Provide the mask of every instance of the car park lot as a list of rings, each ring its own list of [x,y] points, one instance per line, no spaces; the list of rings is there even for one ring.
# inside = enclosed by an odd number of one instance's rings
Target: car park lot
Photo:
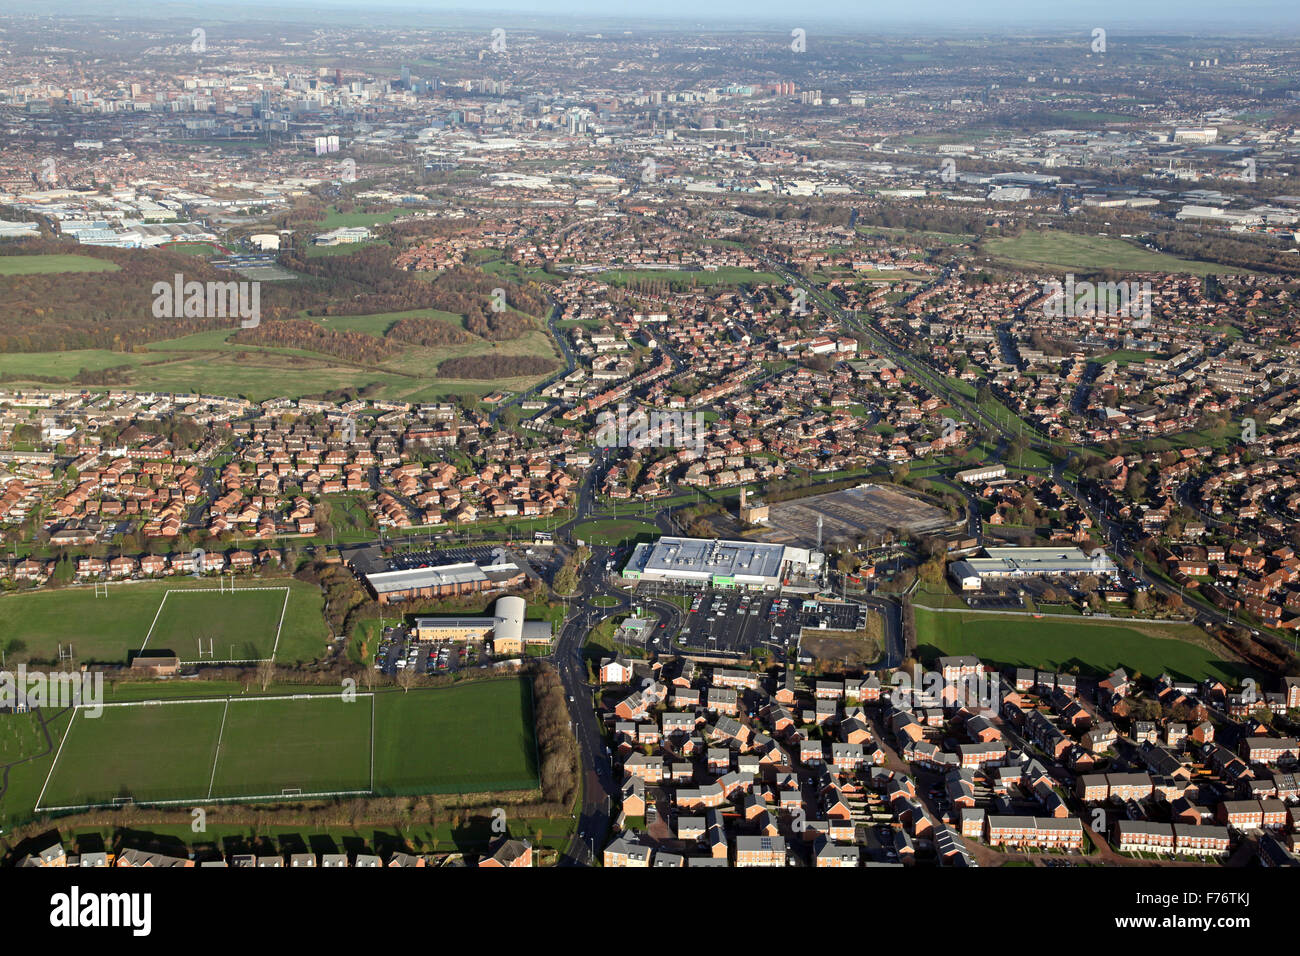
[[[486,564],[491,562],[495,554],[504,549],[494,546],[467,546],[447,549],[421,549],[394,553],[388,560],[388,570],[406,570],[457,563],[467,563]]]
[[[841,631],[853,631],[866,627],[866,609],[861,605],[805,601],[802,595],[780,595],[772,593],[722,590],[706,590],[695,595],[689,607],[678,643],[689,649],[727,653],[746,654],[763,645],[775,646],[784,650],[797,647],[802,628],[822,628]]]
[[[383,638],[376,655],[375,668],[392,677],[408,669],[417,674],[435,675],[447,674],[474,666],[486,666],[490,659],[484,642],[418,641],[412,640],[406,627],[402,625],[385,629]]]
[[[357,574],[364,575],[396,570],[405,570],[459,563],[489,564],[502,546],[486,544],[451,547],[428,547],[406,548],[407,539],[398,538],[344,546],[339,549],[345,561]],[[518,562],[518,555],[524,552],[525,542],[505,548],[510,560]],[[547,549],[534,549],[543,556]]]
[[[884,534],[895,528],[904,529],[908,535],[937,531],[949,525],[951,520],[941,509],[917,496],[905,493],[894,487],[865,483],[856,487],[788,501],[772,503],[763,540],[812,548],[822,538],[828,543],[847,543]],[[819,516],[823,524],[820,534],[817,523]]]
[[[966,596],[966,602],[969,607],[983,610],[1020,608],[1024,606],[1024,599],[1015,593],[986,593]]]

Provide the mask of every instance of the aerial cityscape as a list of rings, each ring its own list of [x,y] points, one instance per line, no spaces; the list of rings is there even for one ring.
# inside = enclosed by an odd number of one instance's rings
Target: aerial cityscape
[[[657,21],[584,6],[526,11],[141,6],[121,11],[76,4],[0,14],[0,864],[6,868],[333,867],[869,867],[911,872],[951,867],[1141,870],[1153,894],[1173,871],[1290,867],[1300,857],[1300,321],[1300,25],[1243,16],[1239,30],[1108,23],[1100,13],[989,29],[870,29],[758,4],[763,24],[730,24],[668,6]]]

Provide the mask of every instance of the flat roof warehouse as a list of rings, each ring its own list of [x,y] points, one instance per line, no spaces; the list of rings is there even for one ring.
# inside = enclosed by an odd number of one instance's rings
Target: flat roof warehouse
[[[979,589],[986,581],[1034,576],[1079,576],[1091,574],[1102,576],[1114,576],[1117,568],[1103,550],[1088,556],[1079,548],[1032,548],[1004,547],[1000,548],[985,548],[987,557],[966,559],[952,564],[948,572],[963,589]]]
[[[791,565],[803,572],[813,560],[810,550],[763,542],[664,536],[656,542],[639,544],[634,550],[623,572],[624,577],[653,581],[676,581],[706,584],[777,588],[782,585],[783,572]]]
[[[419,568],[388,571],[367,575],[366,579],[378,594],[398,592],[423,587],[433,587],[487,582],[487,575],[475,563],[464,563],[428,568]]]
[[[525,576],[522,568],[512,561],[481,565],[470,561],[427,567],[393,570],[364,574],[365,581],[382,604],[424,597],[452,596],[514,586],[522,584]]]

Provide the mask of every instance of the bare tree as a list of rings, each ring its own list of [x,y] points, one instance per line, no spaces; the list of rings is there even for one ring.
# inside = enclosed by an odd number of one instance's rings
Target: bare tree
[[[417,676],[415,670],[408,666],[407,668],[399,669],[396,676],[398,685],[406,692],[415,684]]]

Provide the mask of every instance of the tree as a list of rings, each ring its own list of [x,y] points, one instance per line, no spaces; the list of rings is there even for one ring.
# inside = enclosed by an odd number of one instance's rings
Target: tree
[[[416,683],[417,675],[413,667],[407,667],[398,670],[396,676],[397,683],[403,689],[404,693],[409,692],[410,688]]]
[[[943,558],[933,558],[925,562],[920,569],[920,576],[925,583],[932,588],[943,588],[945,564]]]
[[[704,538],[713,538],[717,537],[717,532],[712,523],[703,517],[697,517],[691,521],[688,527],[688,533],[691,537]]]

